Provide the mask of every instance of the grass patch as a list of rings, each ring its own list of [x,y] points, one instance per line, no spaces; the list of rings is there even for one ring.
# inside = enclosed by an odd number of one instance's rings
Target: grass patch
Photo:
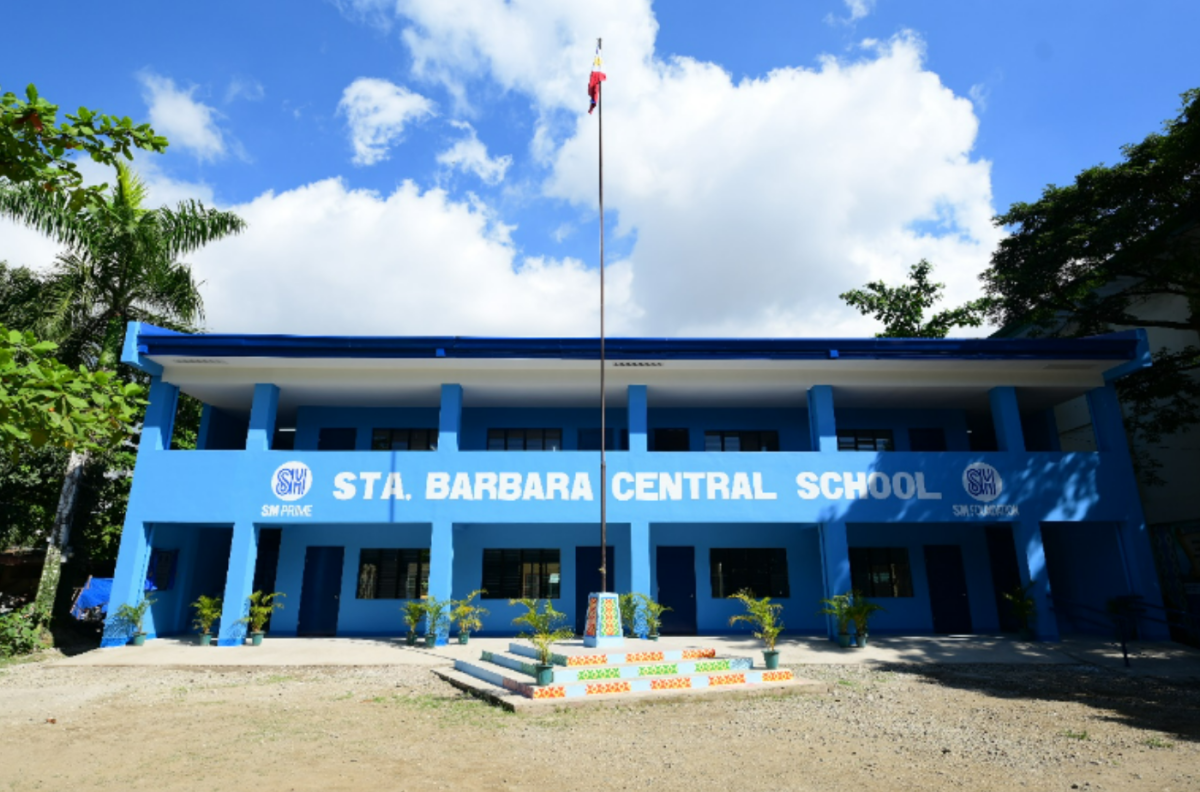
[[[1172,749],[1176,746],[1173,745],[1175,744],[1157,737],[1150,737],[1143,741],[1143,745],[1153,749]]]
[[[259,681],[259,684],[280,684],[294,681],[298,681],[298,677],[290,675],[274,674]]]
[[[1090,739],[1089,734],[1086,730],[1081,731],[1065,730],[1060,732],[1060,736],[1071,739],[1085,741]]]
[[[844,679],[839,679],[836,684],[850,688],[855,688],[859,687],[860,683],[852,680]]]

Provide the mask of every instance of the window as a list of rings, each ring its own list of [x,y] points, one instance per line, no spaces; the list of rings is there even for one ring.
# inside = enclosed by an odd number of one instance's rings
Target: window
[[[488,429],[487,447],[488,451],[556,451],[561,450],[562,438],[562,429]]]
[[[356,428],[323,428],[319,430],[318,441],[318,451],[351,451],[356,449]]]
[[[790,597],[786,551],[782,548],[710,548],[711,589],[713,598],[724,598],[748,589],[754,597]]]
[[[519,598],[556,599],[560,597],[560,551],[556,549],[484,549],[482,587],[487,592],[481,596],[485,599],[506,599]]]
[[[913,428],[909,430],[910,451],[934,452],[947,450],[945,431],[941,428]]]
[[[277,429],[274,433],[271,446],[272,450],[294,450],[296,432],[294,428],[289,429]]]
[[[437,447],[438,429],[377,429],[372,430],[372,451],[435,451]]]
[[[705,451],[712,452],[766,451],[779,451],[778,431],[705,431]]]
[[[429,570],[429,549],[367,549],[360,549],[360,559],[357,590],[357,599],[417,599],[426,596]]]
[[[667,452],[685,452],[690,451],[690,437],[688,429],[672,429],[665,428],[654,430],[651,437],[652,443],[652,450]]]
[[[838,430],[838,451],[893,451],[895,446],[892,429],[855,429],[853,430]]]
[[[151,590],[162,591],[172,590],[174,584],[179,552],[178,550],[164,550],[156,549],[151,552],[151,557],[149,562],[147,578],[152,587]]]
[[[872,548],[850,548],[849,553],[851,569],[852,587],[868,597],[913,597],[911,574],[907,548]]]
[[[597,427],[590,429],[579,429],[577,449],[583,451],[600,451],[600,431]],[[612,427],[606,427],[605,431],[606,441],[605,448],[610,451],[617,450],[628,450],[628,429],[617,430]]]

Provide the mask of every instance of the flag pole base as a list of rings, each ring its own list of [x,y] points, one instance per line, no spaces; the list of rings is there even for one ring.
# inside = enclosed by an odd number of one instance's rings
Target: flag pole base
[[[624,641],[622,629],[618,594],[609,592],[589,593],[587,617],[584,632],[584,647],[610,648],[623,646]]]

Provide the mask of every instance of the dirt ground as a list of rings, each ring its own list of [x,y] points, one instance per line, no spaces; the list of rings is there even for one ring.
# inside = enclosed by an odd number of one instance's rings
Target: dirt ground
[[[833,682],[833,693],[817,695],[728,696],[514,715],[461,695],[423,668],[409,666],[307,669],[190,669],[58,667],[42,662],[0,666],[0,790],[223,790],[242,786],[258,790],[670,790],[724,789],[755,790],[1200,790],[1200,681],[1134,677],[1089,666],[798,666],[797,675]]]

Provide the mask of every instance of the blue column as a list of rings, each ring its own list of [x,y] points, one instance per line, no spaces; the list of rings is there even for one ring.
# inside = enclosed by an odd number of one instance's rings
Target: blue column
[[[837,449],[837,435],[832,386],[818,385],[810,388],[807,393],[808,413],[812,451],[822,453],[835,453]]]
[[[242,646],[247,633],[247,626],[239,621],[248,615],[257,555],[258,527],[252,522],[240,521],[234,524],[218,639],[219,646]]]
[[[1117,463],[1123,472],[1122,477],[1128,482],[1126,496],[1129,505],[1125,519],[1117,522],[1118,541],[1130,593],[1141,595],[1146,603],[1160,607],[1163,603],[1161,588],[1154,563],[1149,532],[1136,483],[1136,479],[1119,401],[1114,387],[1109,385],[1089,391],[1087,398],[1098,451],[1108,459]],[[1143,620],[1139,624],[1139,635],[1152,639],[1170,639],[1166,626]]]
[[[196,446],[197,450],[205,450],[210,446],[209,433],[211,429],[213,407],[208,404],[204,404],[202,408],[201,419],[199,429],[197,435],[197,442]]]
[[[631,521],[630,526],[630,534],[631,592],[643,594],[648,597],[652,597],[651,582],[651,564],[650,527],[648,521]],[[649,632],[639,610],[639,616],[634,626],[634,633],[641,638],[645,638]]]
[[[109,614],[101,644],[106,647],[125,645],[129,637],[112,620],[121,604],[137,605],[145,594],[145,582],[151,547],[152,528],[138,511],[137,506],[145,496],[142,481],[136,474],[138,464],[135,468],[135,475],[121,539],[108,610]],[[172,436],[179,388],[162,380],[160,376],[152,376],[150,383],[148,401],[138,445],[137,458],[140,462],[154,454],[169,450]],[[152,627],[152,618],[148,613],[145,626]]]
[[[255,384],[252,406],[246,443],[246,451],[266,451],[271,449],[276,423],[276,416],[280,392],[279,388],[272,384]]]
[[[648,410],[647,393],[647,385],[629,385],[628,390],[628,402],[627,413],[629,437],[629,452],[646,452],[648,448],[647,439]]]
[[[1000,451],[1011,452],[1025,452],[1025,446],[1015,388],[1010,386],[993,387],[989,392],[989,397],[998,447]]]
[[[454,556],[453,533],[453,523],[449,521],[436,521],[432,524],[430,548],[430,562],[428,582],[428,596],[448,601],[452,596],[453,588],[453,560]],[[444,627],[438,632],[437,645],[445,645],[448,641],[448,629]],[[439,439],[439,450],[441,444]]]
[[[851,581],[846,522],[834,521],[818,524],[819,540],[822,566],[823,594],[826,598],[849,591],[851,587]],[[837,640],[837,624],[833,617],[827,617],[828,636],[832,640]]]
[[[1024,518],[1014,521],[1012,526],[1020,577],[1022,585],[1034,584],[1029,591],[1036,604],[1036,620],[1034,631],[1037,638],[1048,641],[1059,641],[1059,635],[1056,617],[1052,607],[1051,589],[1039,521],[1031,518]]]
[[[439,418],[438,452],[456,452],[460,450],[459,437],[461,429],[461,421],[463,394],[463,386],[456,384],[443,384],[441,388],[441,398]]]

